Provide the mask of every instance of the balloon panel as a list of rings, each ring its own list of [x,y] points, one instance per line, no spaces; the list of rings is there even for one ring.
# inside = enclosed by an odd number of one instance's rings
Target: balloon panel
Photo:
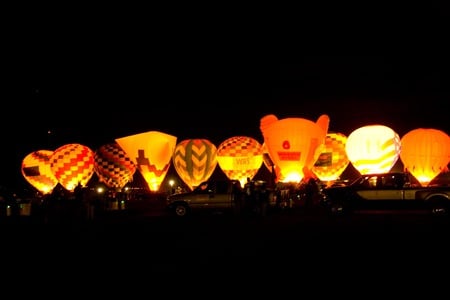
[[[355,168],[361,175],[372,173],[385,173],[390,171],[396,162],[398,160],[401,148],[401,143],[400,138],[397,133],[387,126],[381,125],[368,125],[359,128],[350,133],[347,139],[346,146],[346,152],[349,160]]]
[[[63,187],[67,190],[72,191],[80,183],[84,188],[94,174],[94,152],[88,147],[84,145],[73,143],[75,144],[67,144],[60,147],[54,151],[50,159],[50,166],[53,173],[62,187]]]
[[[346,153],[345,146],[347,138],[344,134],[340,133],[328,133],[326,137],[324,146],[322,151],[312,170],[320,180],[325,181],[330,181],[337,180],[350,163]]]
[[[242,186],[247,182],[247,178],[253,179],[259,170],[263,163],[263,149],[261,144],[256,139],[245,136],[236,136],[227,139],[218,146],[217,155],[217,159],[219,166],[221,169],[229,179],[235,179],[240,181]]]
[[[419,128],[410,131],[402,137],[401,141],[402,147],[400,154],[400,158],[403,164],[405,169],[409,172],[418,180],[421,185],[425,186],[440,173],[447,170],[450,159],[450,137],[444,132],[440,130],[431,128]]]
[[[136,167],[129,157],[117,143],[110,143],[101,146],[96,150],[94,158],[95,162],[94,169],[100,181],[104,183],[110,188],[123,188],[128,182],[132,181],[136,168]]]
[[[134,163],[148,185],[149,189],[154,192],[159,191],[161,185],[167,173],[170,166],[171,160],[176,144],[177,137],[157,131],[149,131],[146,132],[119,138],[115,140],[130,158]]]
[[[29,183],[40,192],[43,194],[48,194],[52,192],[55,187],[58,183],[57,179],[52,172],[50,165],[50,159],[54,151],[48,150],[39,150],[33,152],[29,154],[23,159],[21,167],[21,172],[25,179]]]
[[[179,143],[175,148],[172,160],[176,171],[179,176],[191,190],[211,177],[217,165],[217,147],[207,139],[188,139]]]

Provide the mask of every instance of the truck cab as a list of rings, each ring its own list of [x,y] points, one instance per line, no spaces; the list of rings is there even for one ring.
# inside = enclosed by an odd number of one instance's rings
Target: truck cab
[[[214,211],[220,211],[237,209],[238,200],[242,194],[242,188],[238,180],[225,180],[223,181],[209,180],[201,183],[191,191],[183,193],[174,194],[167,196],[167,208],[177,216],[182,217],[186,216],[195,211],[209,210]]]

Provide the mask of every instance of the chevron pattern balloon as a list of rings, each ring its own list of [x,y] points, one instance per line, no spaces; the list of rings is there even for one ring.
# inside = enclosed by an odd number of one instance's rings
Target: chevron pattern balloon
[[[202,182],[208,180],[213,173],[217,165],[217,148],[213,143],[206,139],[189,139],[179,142],[175,148],[174,154],[172,158],[173,164],[178,175],[191,190]]]
[[[94,169],[101,182],[105,183],[109,188],[120,189],[124,187],[128,182],[132,181],[136,168],[136,167],[129,157],[117,143],[111,143],[100,146],[95,152],[94,161],[95,159]]]
[[[21,168],[21,172],[24,177],[27,181],[29,183],[40,192],[43,194],[48,194],[52,192],[54,188],[58,183],[57,179],[52,172],[50,166],[50,159],[54,151],[48,150],[39,150],[33,152],[29,154],[23,159]]]
[[[73,191],[76,186],[80,183],[84,188],[94,174],[94,152],[87,146],[75,143],[64,145],[55,150],[50,159],[50,167],[53,173],[62,187],[69,191]]]

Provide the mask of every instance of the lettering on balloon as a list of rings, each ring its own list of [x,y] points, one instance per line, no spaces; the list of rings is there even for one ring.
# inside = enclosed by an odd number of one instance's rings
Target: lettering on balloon
[[[280,152],[277,152],[279,159],[283,161],[296,161],[300,160],[301,154],[301,152],[284,152],[278,151]]]

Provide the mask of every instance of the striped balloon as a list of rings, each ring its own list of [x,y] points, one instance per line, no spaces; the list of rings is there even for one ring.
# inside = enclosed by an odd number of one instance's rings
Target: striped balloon
[[[54,151],[50,159],[50,167],[54,175],[63,188],[69,191],[73,191],[75,187],[80,183],[84,188],[94,174],[94,152],[89,147],[79,144],[74,143],[72,144],[67,144],[60,147]]]
[[[217,165],[217,161],[216,157],[217,153],[217,148],[213,143],[206,139],[188,139],[182,141],[176,145],[172,160],[176,171],[179,176],[191,190],[204,181],[208,180],[213,173]]]
[[[258,141],[253,138],[245,136],[234,136],[223,141],[218,147],[217,158],[219,166],[228,178],[239,180],[242,186],[244,186],[248,178],[252,179],[260,169],[263,163],[263,146]]]
[[[95,172],[99,178],[99,180],[110,188],[120,189],[124,187],[128,182],[132,181],[136,168],[136,167],[129,157],[117,143],[110,143],[101,146],[96,150],[94,158],[95,162],[94,167]]]
[[[33,152],[29,154],[23,159],[21,168],[21,172],[24,177],[27,181],[29,183],[40,192],[43,194],[48,194],[52,192],[55,187],[58,183],[57,178],[53,174],[50,167],[50,159],[54,151],[48,150],[39,150]]]
[[[360,174],[373,174],[386,173],[390,171],[396,162],[398,160],[401,148],[401,141],[399,136],[395,131],[388,127],[383,125],[368,125],[359,128],[350,133],[347,139],[346,148],[347,155],[351,163]]]

